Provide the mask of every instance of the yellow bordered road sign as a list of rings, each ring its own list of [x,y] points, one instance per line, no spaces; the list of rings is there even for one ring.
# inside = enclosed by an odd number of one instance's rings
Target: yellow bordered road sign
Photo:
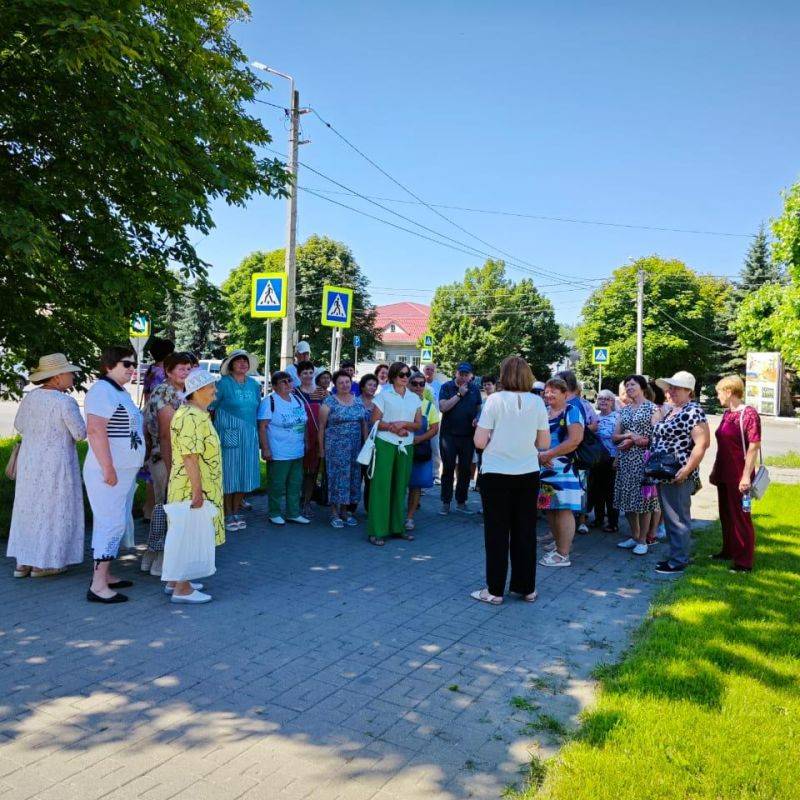
[[[353,290],[348,288],[328,285],[323,286],[321,325],[331,327],[349,328],[351,326],[353,306]]]
[[[286,313],[287,287],[287,277],[285,272],[272,272],[268,273],[256,273],[252,274],[251,295],[251,309],[250,314],[252,318],[259,318],[268,319],[285,317]]]

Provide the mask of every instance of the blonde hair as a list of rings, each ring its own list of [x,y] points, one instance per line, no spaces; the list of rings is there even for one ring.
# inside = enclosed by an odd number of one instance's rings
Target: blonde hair
[[[727,390],[740,399],[743,399],[745,390],[744,383],[741,378],[735,375],[733,375],[724,377],[718,381],[715,388],[719,391],[723,391]]]

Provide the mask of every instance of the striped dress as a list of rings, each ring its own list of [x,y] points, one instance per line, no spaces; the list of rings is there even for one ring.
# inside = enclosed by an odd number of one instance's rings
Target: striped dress
[[[222,448],[223,490],[225,494],[251,492],[260,487],[259,447],[256,416],[261,394],[259,383],[248,377],[241,384],[230,376],[224,376],[217,382],[217,396],[210,409],[214,411],[214,425],[219,435]]]
[[[537,508],[549,511],[564,510],[579,512],[584,508],[584,488],[581,478],[572,466],[572,454],[555,458],[549,467],[542,466],[540,472],[540,489]],[[549,448],[555,447],[567,438],[569,425],[575,423],[583,424],[583,417],[575,405],[567,405],[564,411],[549,420],[551,440]]]

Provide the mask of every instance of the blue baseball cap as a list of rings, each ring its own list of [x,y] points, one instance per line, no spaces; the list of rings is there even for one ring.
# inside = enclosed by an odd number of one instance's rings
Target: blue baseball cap
[[[465,372],[472,373],[473,371],[472,365],[468,362],[462,362],[457,365],[456,372]]]

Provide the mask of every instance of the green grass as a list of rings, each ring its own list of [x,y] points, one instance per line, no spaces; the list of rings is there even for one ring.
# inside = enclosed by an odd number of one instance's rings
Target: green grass
[[[8,479],[5,475],[5,469],[17,438],[0,438],[0,538],[8,538],[14,494],[15,482]],[[145,496],[145,485],[140,480],[134,500],[134,516],[140,516]],[[79,460],[82,467],[89,445],[84,441],[77,444]],[[260,462],[262,487],[266,486],[266,462]],[[91,520],[91,512],[88,500],[84,494],[84,507],[87,520]]]
[[[767,466],[781,467],[786,468],[800,468],[800,453],[793,451],[789,451],[785,453],[777,456],[767,456],[764,461]]]
[[[511,795],[518,800],[753,800],[800,798],[797,765],[800,761],[800,497],[800,486],[775,485],[754,508],[758,542],[756,571],[749,575],[732,575],[725,564],[708,561],[705,556],[719,548],[719,528],[712,528],[699,539],[695,566],[661,593],[653,605],[653,618],[644,623],[622,663],[598,671],[602,693],[595,708],[583,716],[582,725],[542,775],[538,763],[532,771],[532,782],[525,791]]]

